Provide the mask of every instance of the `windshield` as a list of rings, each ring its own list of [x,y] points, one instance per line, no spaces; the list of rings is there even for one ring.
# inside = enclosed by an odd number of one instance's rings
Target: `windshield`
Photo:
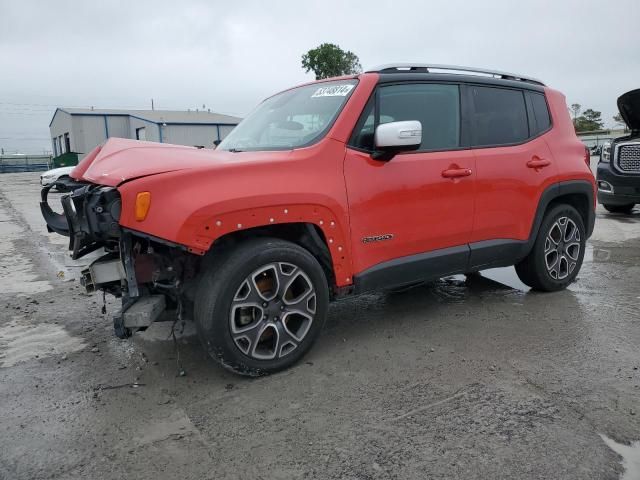
[[[308,145],[320,139],[329,129],[356,85],[357,80],[344,80],[312,84],[283,92],[265,100],[227,136],[217,149],[231,151],[286,150]]]

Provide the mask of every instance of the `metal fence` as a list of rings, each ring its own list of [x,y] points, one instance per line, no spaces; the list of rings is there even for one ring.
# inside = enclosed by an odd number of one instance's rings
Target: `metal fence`
[[[45,171],[51,168],[52,157],[49,155],[5,155],[0,157],[0,173],[22,172],[37,171]]]

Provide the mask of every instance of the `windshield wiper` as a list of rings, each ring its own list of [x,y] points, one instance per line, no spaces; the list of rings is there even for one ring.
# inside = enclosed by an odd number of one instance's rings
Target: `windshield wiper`
[[[243,150],[234,148],[232,148],[227,151],[234,153],[243,152]]]

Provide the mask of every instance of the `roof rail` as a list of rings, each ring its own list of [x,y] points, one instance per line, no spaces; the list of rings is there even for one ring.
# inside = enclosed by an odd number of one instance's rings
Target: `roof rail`
[[[499,78],[509,80],[521,81],[544,85],[542,81],[531,77],[499,71],[463,66],[435,64],[405,63],[395,63],[382,65],[366,70],[366,73],[401,73],[420,72],[425,73],[456,72],[485,75]],[[431,71],[436,69],[438,72]]]

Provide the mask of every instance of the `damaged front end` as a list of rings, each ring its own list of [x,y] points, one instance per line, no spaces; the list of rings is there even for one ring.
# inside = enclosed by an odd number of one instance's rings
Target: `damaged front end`
[[[49,232],[55,232],[69,237],[69,247],[73,259],[77,259],[103,246],[107,249],[112,249],[118,242],[120,235],[119,221],[121,210],[121,202],[119,193],[116,188],[96,185],[78,181],[67,177],[43,188],[41,192],[41,198],[40,207]],[[57,213],[48,205],[48,195],[53,186],[62,191],[72,192],[61,197],[63,213]]]
[[[103,248],[104,254],[92,262],[81,272],[80,281],[88,293],[103,291],[122,299],[122,308],[114,317],[115,334],[122,338],[130,336],[133,331],[145,329],[154,321],[182,317],[191,310],[184,285],[195,276],[197,264],[195,256],[186,252],[183,247],[137,232],[122,227],[119,223],[122,206],[120,194],[117,188],[64,178],[53,184],[42,189],[40,207],[49,231],[58,233],[69,237],[69,249],[74,260]],[[49,204],[49,192],[55,185],[59,190],[72,192],[61,196],[62,213],[55,212]]]

